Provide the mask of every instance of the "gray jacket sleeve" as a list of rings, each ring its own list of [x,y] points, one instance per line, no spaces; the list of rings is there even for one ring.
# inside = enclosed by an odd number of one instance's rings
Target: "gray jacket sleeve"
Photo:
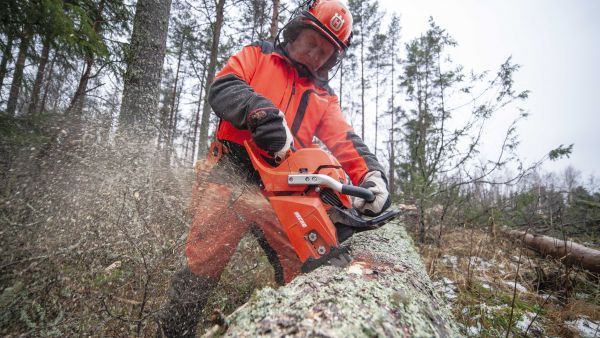
[[[247,129],[246,120],[247,114],[254,110],[262,108],[276,108],[270,100],[255,92],[251,86],[243,80],[232,74],[227,74],[216,79],[210,87],[208,95],[208,100],[213,110],[218,117],[231,123],[238,129]]]

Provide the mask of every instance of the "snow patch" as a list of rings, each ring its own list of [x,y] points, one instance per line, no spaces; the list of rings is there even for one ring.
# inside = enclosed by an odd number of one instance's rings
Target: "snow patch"
[[[443,255],[441,260],[443,261],[441,262],[447,266],[450,266],[454,268],[456,268],[458,263],[458,259],[456,256],[448,255]]]
[[[531,312],[526,312],[522,314],[521,319],[516,322],[515,326],[523,332],[526,332],[531,335],[532,334],[535,336],[543,336],[544,331],[538,321],[539,317],[536,318],[536,314]],[[535,321],[532,323],[535,317]],[[530,329],[527,331],[528,327]]]
[[[440,280],[436,281],[433,283],[435,288],[448,300],[453,300],[457,298],[458,294],[458,289],[455,282],[445,277],[444,277]]]
[[[481,326],[479,322],[478,323],[477,321],[476,326],[471,326],[467,328],[467,335],[470,336],[479,336],[479,335],[481,332]]]
[[[495,266],[495,262],[489,262],[481,258],[476,256],[472,256],[471,258],[470,256],[470,265],[476,269],[474,270],[488,270],[493,267]]]
[[[521,319],[515,323],[516,327],[520,329],[521,331],[525,332],[530,325],[532,321],[532,319],[536,317],[535,313],[529,312],[524,312]]]
[[[595,322],[590,320],[586,316],[573,321],[568,321],[564,323],[570,328],[577,331],[582,338],[587,338],[600,337],[600,322]]]
[[[517,283],[516,282],[516,287],[519,292],[526,292],[528,291],[527,288],[519,283]],[[514,281],[502,281],[502,283],[512,288],[515,286],[515,285]]]

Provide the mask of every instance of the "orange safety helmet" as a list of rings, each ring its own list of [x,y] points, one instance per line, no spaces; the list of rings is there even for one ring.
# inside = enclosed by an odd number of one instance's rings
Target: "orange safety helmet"
[[[301,29],[305,28],[309,28],[318,32],[332,43],[336,51],[328,61],[318,71],[312,74],[318,79],[324,81],[329,81],[329,71],[340,63],[351,43],[353,19],[346,5],[338,0],[307,0],[293,13],[289,22],[280,30],[275,38],[275,45],[281,45],[279,38],[281,32],[283,36],[284,44],[296,39]],[[297,11],[301,12],[296,15]]]
[[[344,52],[348,49],[352,35],[353,18],[345,4],[338,0],[313,0],[308,3],[308,9],[301,12],[299,18],[302,22],[307,24],[330,40],[340,53]]]

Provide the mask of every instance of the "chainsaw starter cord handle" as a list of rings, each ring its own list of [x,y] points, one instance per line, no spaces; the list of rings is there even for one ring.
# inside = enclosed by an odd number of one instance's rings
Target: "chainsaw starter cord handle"
[[[364,188],[356,186],[349,185],[344,184],[342,187],[341,193],[352,196],[361,198],[365,200],[370,203],[374,201],[375,200],[375,196],[373,192],[371,190]]]

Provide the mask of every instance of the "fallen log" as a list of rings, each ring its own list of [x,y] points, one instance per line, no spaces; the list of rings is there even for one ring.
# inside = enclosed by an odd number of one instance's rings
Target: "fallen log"
[[[600,273],[600,250],[596,250],[576,243],[542,235],[531,234],[524,231],[505,229],[501,231],[512,238],[521,239],[526,246],[544,256],[550,256],[559,259],[564,264],[569,266],[576,265],[593,272]]]
[[[255,293],[248,302],[226,318],[221,326],[214,326],[204,337],[219,336],[243,337],[266,336],[310,336],[333,337],[368,336],[454,337],[460,334],[446,302],[434,289],[411,239],[399,221],[394,221],[377,230],[355,234],[347,243],[352,250],[354,261],[345,268],[323,266],[307,274],[301,275],[287,285],[277,289],[265,288]]]

